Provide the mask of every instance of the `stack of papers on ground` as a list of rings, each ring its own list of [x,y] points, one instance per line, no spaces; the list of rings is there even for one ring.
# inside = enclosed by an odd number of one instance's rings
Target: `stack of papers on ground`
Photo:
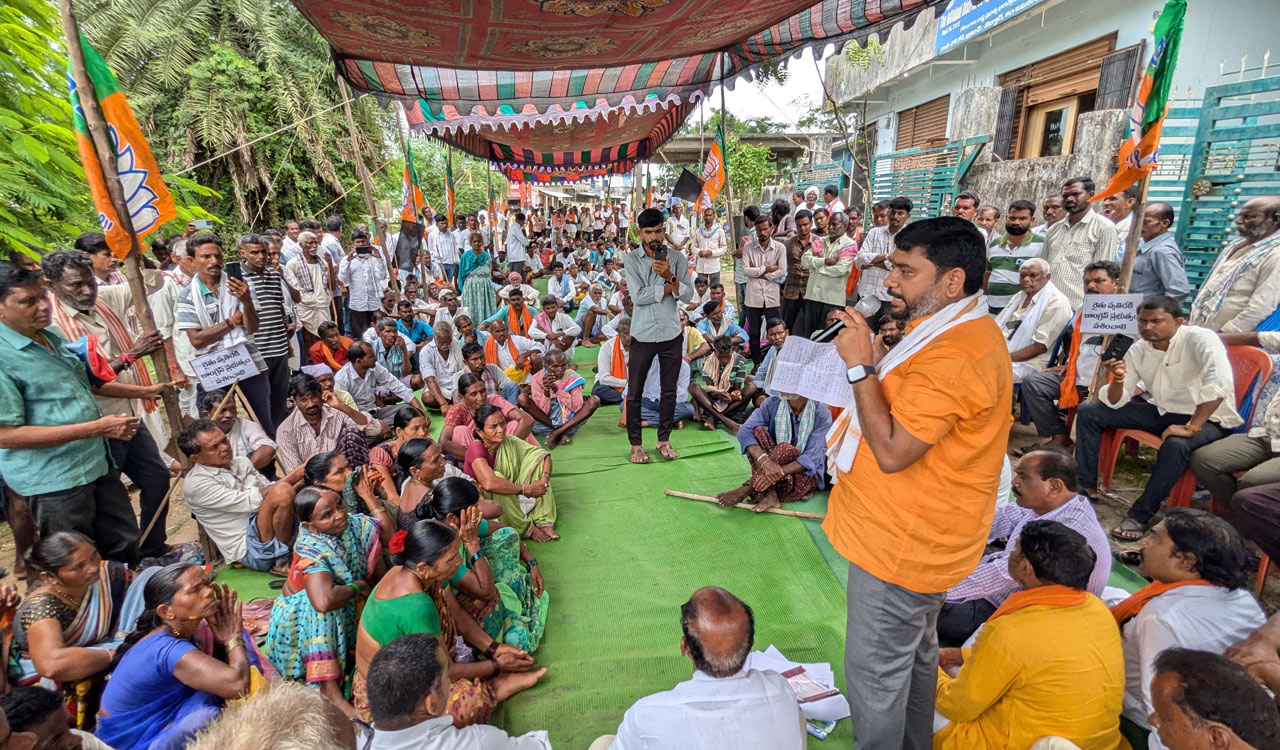
[[[775,646],[770,645],[766,651],[753,651],[746,660],[746,669],[771,670],[787,676],[797,694],[801,710],[806,718],[828,721],[837,721],[850,715],[848,702],[835,688],[834,673],[829,663],[818,663],[804,664],[788,660]]]

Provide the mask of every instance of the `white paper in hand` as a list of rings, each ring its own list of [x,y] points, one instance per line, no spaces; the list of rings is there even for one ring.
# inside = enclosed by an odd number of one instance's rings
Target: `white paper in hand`
[[[771,370],[767,387],[776,392],[797,394],[826,405],[847,408],[853,405],[853,391],[846,377],[847,367],[832,343],[817,343],[799,336],[789,336],[781,349]]]

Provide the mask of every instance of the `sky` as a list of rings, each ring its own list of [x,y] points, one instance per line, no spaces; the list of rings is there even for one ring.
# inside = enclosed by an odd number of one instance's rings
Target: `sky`
[[[785,124],[789,130],[796,130],[795,121],[814,104],[823,100],[823,90],[820,76],[814,65],[812,49],[806,49],[798,59],[788,60],[789,80],[784,86],[774,83],[761,87],[747,78],[740,79],[735,88],[726,91],[725,104],[730,113],[739,118],[767,117]],[[691,115],[690,122],[697,123],[700,113],[707,118],[720,107],[720,86],[714,86],[708,100],[704,100]],[[820,58],[819,65],[825,74],[824,58]]]

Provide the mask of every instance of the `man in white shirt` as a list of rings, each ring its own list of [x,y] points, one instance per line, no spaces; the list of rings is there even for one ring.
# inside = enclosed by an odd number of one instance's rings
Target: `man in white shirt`
[[[373,720],[373,736],[366,750],[552,750],[546,731],[533,731],[515,738],[493,726],[478,724],[458,728],[446,710],[450,693],[449,669],[451,662],[448,649],[433,635],[421,632],[402,636],[382,645],[369,664],[366,685],[370,713]],[[492,687],[500,696],[505,697],[533,686],[545,672],[545,667],[531,672],[532,659],[507,644],[496,644],[495,658],[488,662],[495,665]]]
[[[435,407],[445,412],[452,403],[456,390],[456,379],[462,373],[464,366],[460,341],[455,338],[453,326],[450,322],[443,321],[436,324],[433,339],[422,346],[418,354],[420,374],[424,381],[424,390],[421,397],[424,405]]]
[[[1057,339],[1063,327],[1072,315],[1072,310],[1066,297],[1052,284],[1046,262],[1039,258],[1030,258],[1021,265],[1019,275],[1021,291],[1015,295],[996,319],[1007,342],[1013,364],[1014,382],[1019,384],[1026,377],[1038,372],[1047,365],[1050,354],[1049,348]]]
[[[793,750],[806,746],[805,722],[788,681],[776,672],[744,669],[754,638],[754,620],[751,608],[727,590],[709,586],[697,590],[681,608],[682,639],[680,652],[692,661],[695,671],[691,679],[676,685],[672,690],[643,697],[626,711],[616,736],[597,739],[590,750],[711,750],[721,748],[740,750]]]
[[[839,190],[834,184],[828,185],[824,188],[824,198],[829,214],[842,213],[846,212],[845,205],[839,196]]]
[[[555,261],[548,267],[552,274],[548,281],[547,291],[559,300],[561,308],[567,312],[576,309],[577,289],[573,279],[566,271],[564,263],[560,261]]]
[[[724,228],[715,222],[716,215],[714,208],[708,207],[702,212],[703,222],[691,236],[691,265],[697,275],[704,277],[711,283],[720,283],[721,259],[727,249],[727,241]]]
[[[439,265],[446,281],[452,281],[456,276],[459,253],[457,234],[448,228],[447,217],[443,214],[435,215],[436,229],[430,236],[428,243],[428,250],[434,262]]]
[[[1114,224],[1118,242],[1117,256],[1121,257],[1126,245],[1126,239],[1134,218],[1134,210],[1139,198],[1138,189],[1136,185],[1103,199],[1103,214]]]
[[[616,326],[617,334],[603,342],[597,354],[597,371],[591,394],[597,397],[603,405],[623,405],[623,393],[627,385],[627,369],[630,359],[631,337],[631,321],[625,318],[617,322]]]
[[[442,289],[439,293],[439,304],[427,313],[432,319],[433,328],[443,322],[452,324],[457,317],[469,315],[469,308],[461,305],[457,293],[450,289]]]
[[[533,339],[512,333],[505,318],[492,320],[489,329],[490,337],[484,346],[486,363],[495,364],[517,385],[525,384],[530,373],[542,369],[541,348]]]
[[[340,216],[328,216],[325,223],[325,229],[320,238],[319,250],[327,254],[332,263],[332,269],[336,273],[343,258],[346,254],[341,241],[342,220]],[[334,286],[332,297],[343,297],[347,294],[345,286],[341,282],[337,282]],[[340,312],[344,305],[339,305]],[[337,321],[341,327],[342,321]]]
[[[1141,574],[1154,582],[1111,609],[1121,627],[1126,684],[1122,715],[1147,730],[1152,709],[1152,686],[1157,656],[1169,648],[1187,648],[1219,654],[1246,637],[1265,622],[1263,611],[1247,587],[1246,549],[1237,531],[1226,521],[1200,509],[1176,508],[1169,510],[1142,543]],[[1148,750],[1163,750],[1164,746],[1158,733],[1149,735]]]
[[[1225,436],[1243,421],[1235,410],[1234,374],[1223,343],[1215,333],[1207,329],[1184,325],[1180,304],[1168,297],[1154,295],[1143,302],[1137,315],[1140,340],[1132,345],[1122,359],[1104,361],[1113,378],[1110,384],[1099,392],[1100,402],[1080,405],[1076,420],[1077,442],[1076,449],[1081,492],[1096,497],[1099,448],[1103,431],[1116,428],[1139,429],[1164,437],[1155,465],[1144,490],[1122,523],[1110,533],[1122,541],[1138,541],[1147,530],[1151,519],[1158,511],[1186,467],[1193,451]],[[1142,383],[1145,401],[1132,400],[1138,384]]]
[[[530,284],[524,283],[522,278],[519,273],[514,271],[509,273],[507,278],[508,284],[504,286],[498,291],[498,295],[501,300],[508,301],[512,290],[516,289],[520,289],[523,300],[530,302],[538,298],[538,293],[536,288]]]
[[[389,283],[389,273],[386,263],[376,254],[366,235],[356,232],[352,237],[355,250],[341,259],[337,278],[347,289],[347,301],[351,333],[353,337],[362,335],[373,322],[381,306],[381,298]]]
[[[1252,197],[1238,212],[1234,224],[1238,238],[1222,249],[1199,289],[1192,305],[1190,320],[1192,324],[1224,332],[1247,332],[1256,330],[1280,305],[1280,243],[1280,195]]]
[[[226,435],[231,445],[233,458],[247,458],[257,471],[264,471],[274,462],[277,451],[277,445],[256,421],[239,418],[238,408],[234,399],[226,399],[227,391],[222,388],[205,394],[201,407],[201,417],[213,421]],[[223,405],[221,411],[215,414],[213,410],[218,409],[219,405]]]
[[[546,294],[541,301],[541,313],[534,317],[534,321],[528,336],[535,341],[541,343],[546,351],[555,348],[565,353],[571,359],[575,350],[575,343],[583,328],[565,313],[560,311],[560,300],[553,294]]]
[[[526,236],[524,229],[527,218],[523,212],[517,212],[514,217],[514,221],[508,226],[505,245],[507,266],[510,272],[519,273],[524,279],[526,272],[526,265],[529,259],[528,248],[531,242],[530,238]]]
[[[1044,219],[1043,223],[1032,228],[1032,233],[1045,237],[1048,229],[1066,216],[1061,194],[1056,193],[1045,197],[1042,203],[1042,215]]]
[[[885,303],[892,299],[884,283],[893,269],[890,259],[895,249],[894,237],[908,221],[913,205],[909,198],[898,196],[889,201],[888,224],[882,227],[874,227],[867,233],[855,259],[855,265],[861,272],[856,291],[858,296],[857,309],[870,321],[878,320],[882,308],[888,309]]]
[[[681,202],[677,201],[672,205],[670,216],[666,219],[665,231],[668,244],[677,252],[686,252],[690,234],[690,225],[688,219],[683,216],[683,207]]]
[[[818,206],[819,191],[816,186],[809,186],[804,193],[804,208],[812,213]]]
[[[403,382],[376,361],[373,346],[362,340],[353,343],[347,350],[348,362],[335,374],[335,387],[350,393],[360,411],[371,413],[376,418],[383,407],[402,401],[409,404],[414,402],[414,393]],[[398,401],[391,397],[398,397]]]
[[[1061,411],[1084,402],[1092,388],[1094,376],[1102,349],[1103,338],[1100,334],[1076,335],[1075,327],[1081,325],[1082,307],[1072,317],[1066,330],[1058,333],[1061,342],[1056,362],[1048,362],[1052,366],[1025,377],[1021,382],[1021,398],[1039,437],[1070,451],[1074,446]],[[1085,296],[1092,294],[1118,294],[1119,266],[1111,261],[1099,261],[1086,267],[1084,277]],[[1072,385],[1063,386],[1069,369],[1073,374]]]
[[[199,524],[214,542],[227,563],[239,562],[251,569],[286,574],[294,531],[294,483],[301,483],[304,466],[300,465],[280,481],[272,483],[256,471],[247,458],[233,458],[230,441],[215,422],[201,418],[187,426],[178,438],[178,446],[194,463],[183,483],[183,497]]]

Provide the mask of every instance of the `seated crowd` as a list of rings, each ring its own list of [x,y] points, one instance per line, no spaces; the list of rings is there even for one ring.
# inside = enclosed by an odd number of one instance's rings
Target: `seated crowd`
[[[289,223],[284,234],[247,235],[238,243],[243,275],[226,274],[221,240],[209,233],[178,239],[142,279],[160,331],[131,331],[131,288],[97,267],[102,235],[88,235],[34,269],[0,262],[0,463],[29,592],[1,591],[13,620],[8,694],[0,697],[11,738],[0,747],[219,748],[244,746],[246,733],[298,743],[290,723],[311,716],[311,747],[353,747],[358,732],[369,748],[464,747],[550,748],[545,731],[513,737],[488,724],[497,706],[547,673],[534,656],[545,634],[550,596],[532,547],[559,539],[552,459],[603,406],[639,409],[643,427],[696,422],[734,435],[750,469],[740,485],[714,495],[719,504],[771,511],[829,486],[827,434],[841,410],[772,385],[788,336],[814,337],[848,304],[873,324],[876,360],[914,341],[883,287],[913,206],[905,197],[879,204],[865,236],[837,200],[809,208],[804,194],[743,213],[749,236],[730,249],[712,210],[693,234],[675,209],[667,241],[689,258],[695,299],[679,304],[680,348],[673,413],[664,407],[662,368],[678,364],[654,357],[638,396],[628,387],[634,308],[622,262],[630,248],[607,233],[587,241],[514,214],[491,256],[489,232],[442,227],[402,266],[358,228],[344,249],[340,221]],[[937,676],[935,748],[1122,748],[1141,735],[1151,748],[1280,747],[1280,712],[1264,688],[1280,691],[1280,617],[1268,621],[1248,585],[1248,539],[1269,556],[1280,552],[1280,367],[1267,383],[1236,383],[1238,364],[1260,350],[1280,355],[1271,320],[1280,299],[1280,198],[1253,198],[1239,212],[1237,231],[1183,314],[1188,287],[1167,204],[1151,203],[1139,221],[1129,192],[1107,199],[1105,215],[1091,210],[1092,181],[1074,177],[1044,203],[1045,223],[1034,228],[1036,205],[1020,199],[1001,212],[962,192],[952,212],[973,221],[988,247],[986,301],[1008,345],[1020,412],[1044,441],[1021,452],[992,511],[987,552],[966,579],[946,592],[936,634],[944,642]],[[679,652],[693,663],[692,679],[636,702],[592,748],[803,747],[807,722],[785,677],[746,666],[756,630],[752,608],[726,590],[706,586],[682,606]],[[1149,479],[1112,538],[1141,544],[1136,566],[1149,583],[1128,596],[1107,588],[1114,556],[1094,506],[1110,477],[1122,430],[1149,432],[1158,451]],[[279,594],[268,607],[250,607],[164,539],[170,473],[182,473],[181,496],[217,558],[278,577]],[[1106,357],[1107,341],[1081,331],[1085,297],[1118,292],[1126,246],[1117,224],[1140,221],[1132,289],[1142,292],[1135,343]],[[242,345],[258,371],[231,389],[203,390],[190,359]],[[1215,512],[1162,505],[1195,478],[1210,490],[1213,511],[1231,509],[1244,534]],[[186,422],[168,455],[155,400],[174,387]],[[173,358],[168,380],[137,364],[162,348]],[[597,349],[591,384],[573,361],[577,346]],[[720,257],[733,259],[737,306],[725,297]],[[135,515],[121,473],[140,489],[141,520]],[[307,683],[314,691],[268,688],[279,682]],[[528,282],[546,275],[546,296]]]

